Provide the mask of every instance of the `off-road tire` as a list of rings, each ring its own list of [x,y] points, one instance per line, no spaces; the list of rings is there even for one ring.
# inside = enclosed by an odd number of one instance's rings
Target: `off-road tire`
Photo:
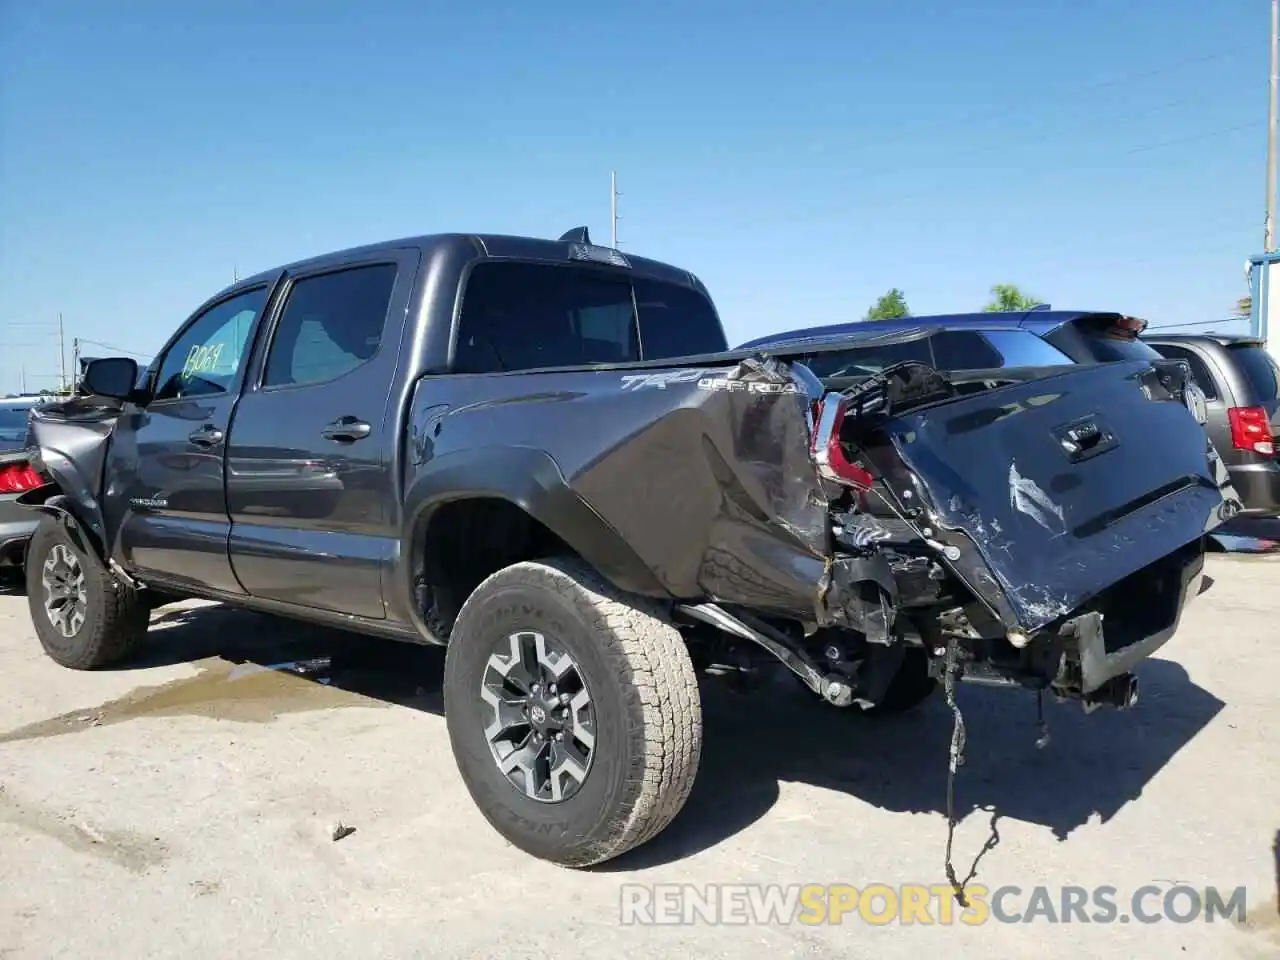
[[[149,606],[137,592],[112,576],[96,556],[81,550],[54,517],[44,516],[31,539],[27,554],[26,570],[28,602],[34,628],[46,654],[60,666],[80,670],[98,669],[118,663],[130,654],[145,635],[148,625]],[[45,608],[46,590],[43,581],[44,563],[58,545],[64,546],[76,557],[84,576],[85,600],[84,621],[73,636],[65,637],[50,621]]]
[[[458,770],[475,803],[492,826],[513,845],[536,857],[568,867],[585,867],[607,861],[654,838],[677,816],[689,796],[701,758],[702,714],[696,675],[682,637],[655,603],[617,591],[580,560],[558,558],[510,565],[486,578],[467,599],[455,620],[446,656],[443,690],[447,725]],[[577,792],[558,802],[540,802],[526,796],[498,769],[485,736],[486,708],[478,693],[490,657],[510,634],[532,629],[554,638],[581,668],[596,712],[596,739],[591,767]]]

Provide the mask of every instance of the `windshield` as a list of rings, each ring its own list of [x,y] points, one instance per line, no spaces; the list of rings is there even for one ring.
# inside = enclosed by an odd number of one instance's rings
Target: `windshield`
[[[1228,347],[1230,354],[1251,386],[1258,403],[1269,404],[1280,399],[1280,373],[1275,362],[1260,346],[1253,344],[1241,345]]]
[[[20,407],[6,407],[0,406],[0,440],[11,442],[20,442],[25,440],[28,422],[29,406],[24,405]]]

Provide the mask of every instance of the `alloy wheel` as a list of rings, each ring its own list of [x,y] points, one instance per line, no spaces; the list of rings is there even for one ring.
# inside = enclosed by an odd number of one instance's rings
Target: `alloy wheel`
[[[516,790],[539,802],[559,802],[574,795],[586,779],[593,760],[596,729],[595,711],[584,675],[572,657],[543,634],[535,631],[522,631],[508,635],[488,659],[482,676],[480,695],[490,712],[485,734],[494,762]]]

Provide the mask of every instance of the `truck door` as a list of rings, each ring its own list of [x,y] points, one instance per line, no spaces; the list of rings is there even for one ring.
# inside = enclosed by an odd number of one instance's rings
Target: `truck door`
[[[107,462],[103,507],[108,531],[125,566],[142,576],[233,593],[243,593],[231,569],[226,548],[230,524],[224,494],[224,443],[255,328],[269,295],[269,283],[239,291],[203,309],[187,323],[156,362],[151,399],[146,406],[121,416],[115,428]]]
[[[404,320],[420,257],[416,250],[385,253],[374,259],[331,264],[288,276],[268,333],[267,349],[255,362],[236,412],[228,443],[227,502],[231,520],[230,555],[234,573],[252,596],[369,618],[386,618],[381,585],[382,568],[395,562],[400,540],[391,499],[397,495],[395,418],[390,408],[391,387],[396,376]]]

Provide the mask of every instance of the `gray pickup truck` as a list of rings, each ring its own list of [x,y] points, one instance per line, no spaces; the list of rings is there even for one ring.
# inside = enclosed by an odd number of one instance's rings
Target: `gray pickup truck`
[[[1184,367],[1143,362],[947,374],[910,362],[835,388],[777,356],[730,351],[706,289],[689,271],[594,245],[582,228],[556,240],[452,234],[393,241],[318,257],[244,279],[210,299],[181,325],[147,372],[119,357],[89,363],[83,384],[104,406],[98,416],[35,415],[31,461],[44,482],[21,502],[44,513],[26,554],[31,615],[45,651],[67,668],[97,668],[124,658],[147,631],[149,610],[176,597],[200,597],[395,640],[448,646],[443,684],[448,731],[461,776],[484,815],[511,843],[539,857],[574,867],[606,861],[658,834],[683,807],[702,751],[698,667],[731,662],[730,649],[780,660],[814,695],[836,706],[875,714],[904,709],[961,679],[1046,691],[1091,707],[1135,702],[1134,665],[1170,638],[1201,577],[1205,535],[1239,506],[1212,447],[1186,405]]]

